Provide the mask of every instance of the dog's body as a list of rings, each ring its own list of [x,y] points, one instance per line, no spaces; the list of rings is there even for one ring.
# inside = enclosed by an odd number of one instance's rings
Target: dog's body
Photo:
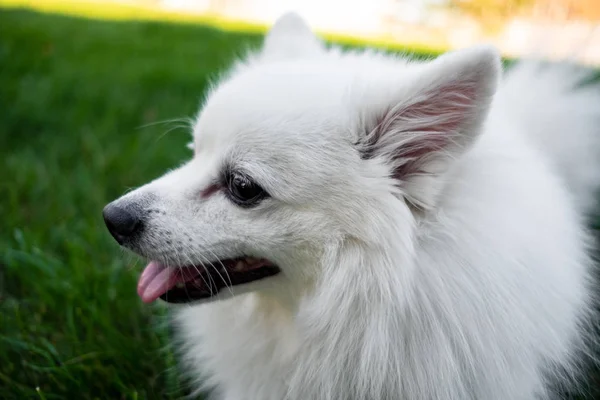
[[[209,97],[195,128],[195,160],[117,201],[144,210],[144,235],[118,240],[144,256],[172,266],[211,264],[242,255],[269,259],[282,270],[277,275],[224,289],[201,304],[176,310],[185,366],[198,385],[213,388],[216,399],[233,400],[375,399],[446,400],[462,399],[513,400],[545,399],[551,397],[545,377],[560,378],[576,373],[575,353],[584,349],[583,328],[590,318],[592,304],[590,242],[585,227],[585,215],[592,209],[600,178],[600,92],[597,87],[575,88],[582,74],[563,66],[518,65],[496,88],[500,69],[498,57],[488,47],[462,51],[421,64],[372,53],[345,53],[325,49],[294,14],[279,20],[259,54],[237,67]],[[252,204],[233,202],[215,178],[224,164],[246,170],[268,193]],[[151,290],[140,280],[140,296],[149,302],[165,291]]]

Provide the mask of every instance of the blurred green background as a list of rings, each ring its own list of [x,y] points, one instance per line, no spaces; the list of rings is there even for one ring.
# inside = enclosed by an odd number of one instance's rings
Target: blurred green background
[[[141,22],[108,22],[0,9],[0,214],[0,399],[56,398],[143,399],[178,398],[183,394],[171,350],[166,339],[168,326],[163,308],[143,306],[136,294],[137,260],[119,249],[104,227],[101,212],[104,205],[127,190],[163,173],[191,155],[184,145],[191,139],[185,121],[155,122],[194,116],[208,81],[240,51],[261,41],[257,35],[229,33],[199,26]]]
[[[234,58],[249,47],[260,44],[260,34],[227,32],[198,25],[154,22],[109,22],[0,8],[0,150],[2,173],[0,192],[0,399],[137,399],[182,398],[186,393],[169,340],[168,316],[163,306],[143,307],[135,292],[140,261],[119,249],[104,228],[101,212],[104,205],[127,190],[159,175],[191,155],[184,145],[190,140],[187,119],[196,112],[208,82]]]

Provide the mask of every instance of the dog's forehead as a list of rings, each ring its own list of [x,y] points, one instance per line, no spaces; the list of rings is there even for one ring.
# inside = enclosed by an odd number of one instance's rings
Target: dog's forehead
[[[342,77],[330,74],[328,70],[319,70],[312,68],[303,69],[290,65],[282,65],[278,68],[268,67],[249,69],[238,74],[223,83],[212,92],[197,120],[194,132],[197,145],[201,142],[204,147],[220,147],[240,141],[262,141],[279,142],[292,139],[294,131],[307,135],[325,125],[332,125],[342,120],[346,89],[349,82]]]

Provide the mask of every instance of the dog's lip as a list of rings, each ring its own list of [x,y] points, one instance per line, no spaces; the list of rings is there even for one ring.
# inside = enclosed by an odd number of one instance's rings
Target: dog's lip
[[[171,267],[156,261],[151,261],[144,269],[138,281],[137,292],[143,302],[150,303],[160,298],[168,302],[181,303],[211,297],[217,294],[220,289],[250,282],[274,275],[280,272],[279,268],[271,262],[265,259],[250,257],[240,257],[232,259],[220,260],[207,265]]]

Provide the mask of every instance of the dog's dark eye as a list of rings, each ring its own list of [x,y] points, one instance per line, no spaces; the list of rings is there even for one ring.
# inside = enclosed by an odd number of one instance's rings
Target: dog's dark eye
[[[241,206],[248,207],[254,206],[267,196],[267,194],[262,187],[255,183],[248,177],[242,174],[233,172],[227,174],[227,180],[228,194],[232,201]]]

